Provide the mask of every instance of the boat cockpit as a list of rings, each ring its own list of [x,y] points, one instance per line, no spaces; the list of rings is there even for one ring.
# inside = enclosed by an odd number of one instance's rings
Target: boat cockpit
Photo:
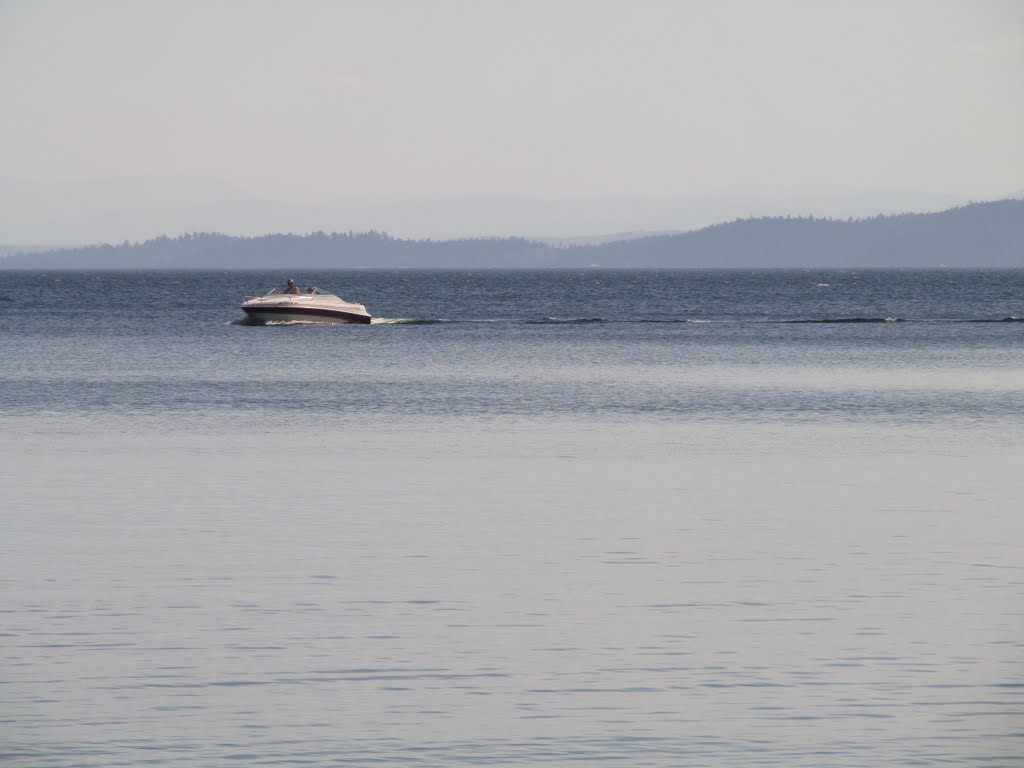
[[[308,295],[331,296],[334,295],[317,287],[311,286],[304,286],[292,285],[294,286],[278,287],[263,295],[267,296],[284,295]]]

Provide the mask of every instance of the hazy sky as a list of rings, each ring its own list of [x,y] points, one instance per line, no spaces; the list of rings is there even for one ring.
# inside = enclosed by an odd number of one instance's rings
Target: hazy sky
[[[651,197],[815,188],[897,188],[982,197],[1024,189],[1024,2],[919,0],[864,1],[508,0],[328,1],[205,0],[52,2],[48,0],[0,0],[0,176],[53,179],[156,174],[207,176],[230,181],[252,194],[301,202],[356,197],[388,198],[517,195],[551,198],[638,195]]]

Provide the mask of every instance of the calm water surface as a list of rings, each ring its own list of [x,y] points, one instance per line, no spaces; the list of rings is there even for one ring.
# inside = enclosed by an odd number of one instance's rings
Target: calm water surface
[[[588,272],[0,273],[0,763],[15,766],[180,766],[549,765],[702,766],[1024,765],[1024,322],[1024,271]],[[237,304],[290,276],[365,303],[378,320],[370,326],[246,326]]]

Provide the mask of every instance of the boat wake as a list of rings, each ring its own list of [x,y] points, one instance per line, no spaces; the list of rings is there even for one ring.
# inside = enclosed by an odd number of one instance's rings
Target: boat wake
[[[412,326],[433,325],[590,325],[617,324],[683,324],[708,325],[718,321],[696,318],[627,318],[617,319],[596,316],[571,318],[546,317],[537,319],[505,318],[464,318],[460,319],[411,317],[388,318],[380,317],[372,318],[371,325],[408,325]],[[912,320],[899,317],[849,317],[776,320],[756,320],[752,322],[765,322],[777,324],[814,325],[925,323],[957,323],[990,324],[1024,323],[1024,317],[1011,315],[1004,318],[960,318]],[[226,325],[255,326],[321,326],[337,324],[314,319],[253,321],[247,318],[229,320]]]
[[[475,322],[473,321],[459,321],[440,318],[384,318],[376,317],[371,322],[372,325],[433,325],[446,324],[460,322]],[[484,321],[474,321],[477,322],[486,322]]]
[[[688,318],[686,319],[643,319],[632,321],[623,321],[626,322],[631,322],[651,324],[710,324],[714,321],[707,319],[696,319]]]
[[[553,324],[557,325],[570,324],[582,324],[605,323],[610,321],[607,318],[599,317],[564,318],[548,317],[536,320],[527,320],[526,323],[531,324]]]
[[[682,324],[710,324],[712,320],[687,318],[677,319],[613,319],[595,316],[591,317],[566,318],[550,317],[535,319],[455,319],[433,318],[374,318],[371,324],[384,325],[430,325],[453,324],[492,324],[515,325],[579,325],[617,323]]]
[[[778,321],[787,324],[849,324],[872,323],[891,323],[904,322],[901,318],[895,317],[853,317],[849,318],[833,318],[811,319],[805,319]]]
[[[961,321],[961,322],[980,323],[1020,323],[1024,322],[1024,318],[1011,315],[1005,318],[999,319],[981,319]]]

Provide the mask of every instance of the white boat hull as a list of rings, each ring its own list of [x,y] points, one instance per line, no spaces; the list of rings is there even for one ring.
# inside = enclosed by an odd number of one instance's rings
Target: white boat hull
[[[372,318],[369,314],[353,312],[332,311],[310,308],[263,307],[259,308],[242,307],[251,323],[314,323],[337,324],[369,324]]]
[[[316,323],[339,324],[369,324],[372,318],[363,305],[347,301],[331,294],[312,288],[306,292],[284,293],[276,290],[265,296],[247,300],[240,306],[252,323]]]

